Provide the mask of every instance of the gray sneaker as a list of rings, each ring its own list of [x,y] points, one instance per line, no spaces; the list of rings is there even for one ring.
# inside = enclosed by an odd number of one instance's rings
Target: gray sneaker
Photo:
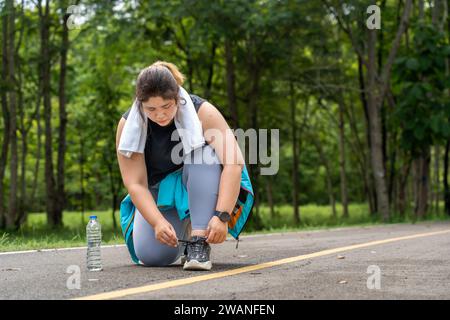
[[[206,237],[197,236],[193,236],[189,241],[178,240],[186,243],[185,256],[180,259],[185,260],[183,268],[185,270],[211,270],[212,266],[210,259],[210,253],[211,249],[210,245],[206,241]]]

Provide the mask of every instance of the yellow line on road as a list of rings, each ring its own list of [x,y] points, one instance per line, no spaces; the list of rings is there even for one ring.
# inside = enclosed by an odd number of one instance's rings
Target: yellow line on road
[[[268,268],[299,261],[309,259],[325,256],[351,250],[353,250],[378,245],[390,243],[399,241],[450,233],[450,229],[441,231],[418,234],[375,241],[326,250],[313,253],[278,260],[239,268],[236,269],[202,275],[159,283],[132,288],[119,290],[82,297],[76,298],[73,300],[100,300],[120,298],[132,295],[142,294],[164,289],[182,286],[204,281],[216,279]]]

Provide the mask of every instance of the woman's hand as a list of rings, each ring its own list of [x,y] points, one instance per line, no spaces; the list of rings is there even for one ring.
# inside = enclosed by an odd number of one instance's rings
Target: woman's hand
[[[156,224],[154,228],[155,230],[155,238],[162,243],[172,247],[177,247],[178,245],[178,240],[176,234],[176,232],[173,227],[167,220],[163,218],[163,219],[159,220],[157,224]]]
[[[207,233],[206,234],[207,238],[206,242],[209,243],[214,244],[218,244],[223,242],[226,240],[226,236],[228,231],[228,223],[226,222],[222,222],[217,216],[213,216],[209,222],[207,229]]]

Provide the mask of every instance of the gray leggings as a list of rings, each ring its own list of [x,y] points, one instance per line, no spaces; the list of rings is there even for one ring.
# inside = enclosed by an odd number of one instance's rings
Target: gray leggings
[[[202,147],[195,150],[189,154],[190,162],[184,159],[182,178],[183,183],[186,187],[188,193],[189,209],[190,216],[182,221],[179,220],[178,214],[175,208],[161,211],[163,215],[174,228],[178,238],[186,240],[188,235],[189,218],[192,225],[192,230],[206,230],[208,224],[214,213],[217,202],[222,167],[212,147],[207,144]],[[136,211],[133,228],[133,240],[135,252],[141,263],[147,266],[166,266],[176,261],[182,253],[184,246],[180,245],[176,248],[168,246],[158,241],[155,237],[154,229],[144,218],[136,207]],[[159,183],[149,187],[149,188],[156,203],[159,187]]]

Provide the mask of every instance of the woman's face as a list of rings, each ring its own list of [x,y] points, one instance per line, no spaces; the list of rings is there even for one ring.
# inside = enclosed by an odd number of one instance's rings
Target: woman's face
[[[175,116],[177,109],[175,99],[171,99],[165,100],[161,97],[151,97],[146,101],[142,103],[143,110],[147,117],[154,122],[161,126],[166,126],[170,124]]]

